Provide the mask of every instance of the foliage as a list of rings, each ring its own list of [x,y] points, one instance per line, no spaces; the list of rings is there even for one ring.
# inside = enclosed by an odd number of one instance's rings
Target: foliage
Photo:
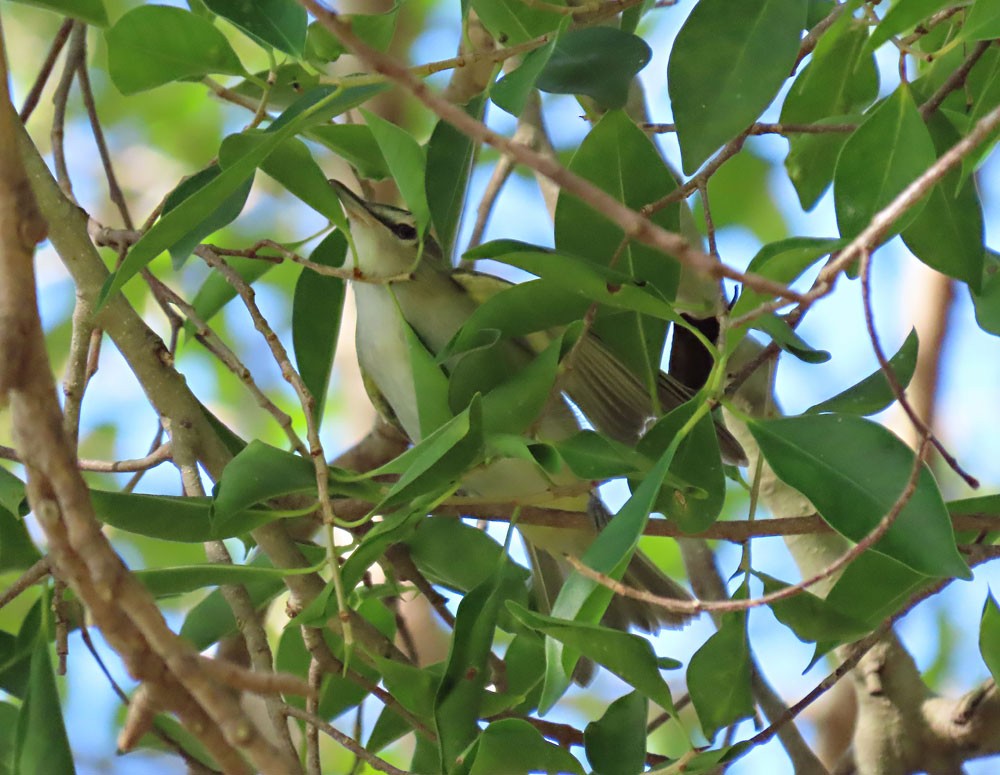
[[[127,211],[105,201],[83,148],[84,110],[70,102],[70,168],[104,263],[102,288],[85,286],[60,247],[84,301],[81,313],[46,320],[54,368],[68,374],[67,408],[81,408],[92,331],[107,329],[135,376],[116,385],[111,341],[90,353],[101,365],[83,414],[78,450],[97,516],[148,592],[197,649],[221,648],[259,627],[231,607],[234,588],[268,627],[277,669],[314,682],[308,705],[286,688],[283,702],[330,722],[356,736],[366,765],[418,772],[637,772],[686,760],[686,772],[712,771],[765,743],[780,724],[750,737],[738,723],[755,715],[757,666],[769,663],[748,630],[748,612],[765,592],[778,629],[843,658],[853,643],[902,615],[940,582],[972,578],[970,544],[993,540],[956,527],[956,519],[1000,515],[995,499],[964,506],[942,495],[941,473],[871,417],[899,399],[934,345],[911,334],[892,356],[869,327],[882,367],[798,415],[776,418],[765,376],[780,351],[811,365],[844,355],[813,347],[796,328],[810,310],[857,291],[871,305],[870,272],[896,234],[915,257],[973,297],[965,323],[1000,332],[997,256],[986,248],[977,170],[990,160],[1000,120],[1000,19],[991,0],[875,3],[810,0],[699,0],[690,9],[637,2],[463,0],[451,43],[489,40],[492,45],[465,59],[398,72],[408,42],[446,11],[413,1],[328,24],[310,1],[193,0],[184,8],[121,0],[21,0],[31,8],[3,5],[12,78],[26,92],[43,57],[16,48],[57,38],[62,13],[71,20],[65,58],[84,72],[126,191]],[[368,403],[343,387],[352,350],[340,336],[346,288],[358,275],[347,221],[328,175],[354,175],[412,212],[419,235],[434,235],[446,258],[489,259],[530,279],[484,291],[476,312],[441,353],[410,330],[406,343],[424,438],[386,454],[371,437],[340,460],[332,454],[356,442]],[[616,582],[647,532],[718,537],[727,523],[743,525],[746,551],[712,633],[691,656],[602,620]],[[574,572],[550,607],[542,601],[507,532],[475,530],[475,518],[573,523],[558,501],[483,504],[460,491],[469,471],[502,457],[526,461],[548,476],[567,469],[583,483],[624,479],[631,490],[607,529],[580,555],[592,573]],[[80,628],[78,589],[51,608],[52,585],[42,582],[0,610],[0,772],[70,771],[74,754],[58,720],[61,701],[49,648],[60,628]],[[652,395],[670,330],[686,329],[709,356],[698,373],[681,375],[687,398],[633,446],[588,429],[558,440],[536,438],[538,418],[559,396],[586,334],[594,332]],[[515,154],[519,169],[560,183],[546,247],[522,242],[518,223],[493,223],[493,242],[467,244],[478,205],[468,194],[474,173],[504,167],[496,152]],[[843,562],[825,575],[823,591],[799,589],[756,566],[748,544],[761,506],[780,516],[819,515],[812,532],[839,534]],[[25,470],[0,468],[0,572],[10,584],[49,551],[25,492]],[[722,458],[712,427],[720,403],[749,455],[813,504],[795,515],[760,500],[762,469]],[[448,653],[419,667],[392,643],[422,631],[400,615],[415,595],[427,596],[447,626]],[[164,337],[156,368],[185,373],[189,387],[136,365],[140,353],[92,315],[117,315],[124,303]],[[507,143],[478,122],[539,130],[538,109],[549,123],[577,121],[586,131],[550,156]],[[201,731],[166,718],[132,743],[217,767]],[[804,212],[832,201],[837,233],[794,233],[766,190],[770,177],[793,187]],[[665,69],[673,125],[650,124],[636,94],[651,60]],[[433,80],[430,99],[408,82],[442,69],[477,85],[453,117]],[[134,471],[172,460],[184,474],[182,487],[162,470],[127,478],[87,458],[142,458],[147,424],[155,452]],[[501,343],[548,335],[536,358],[516,373],[496,373]],[[624,682],[613,699],[572,687],[591,661]],[[747,266],[716,238],[732,226],[764,241]],[[981,648],[995,676],[998,608],[990,596],[983,608]],[[711,274],[718,258],[742,294],[727,306]],[[788,139],[783,160],[762,153],[752,138],[767,133]],[[696,589],[726,588],[714,566],[691,566]],[[686,14],[670,50],[655,51],[657,30]],[[323,771],[348,771],[345,749],[322,747]],[[40,148],[50,119],[40,104],[26,125]],[[269,529],[298,540],[300,550],[272,555]],[[908,80],[877,66],[898,45]],[[154,414],[122,422],[116,409],[147,402]],[[721,314],[723,337],[704,335],[697,322]],[[355,52],[367,74],[347,75],[338,59]],[[655,558],[677,576],[681,565],[662,547]],[[666,112],[665,94],[644,95],[657,115]],[[565,118],[565,96],[572,95],[583,120]],[[564,713],[583,697],[589,722]],[[49,223],[55,247],[72,223]],[[217,564],[223,541],[235,564]],[[685,680],[690,707],[674,700]],[[542,718],[553,708],[575,724]],[[287,741],[305,758],[305,737]],[[290,617],[278,602],[294,591]]]

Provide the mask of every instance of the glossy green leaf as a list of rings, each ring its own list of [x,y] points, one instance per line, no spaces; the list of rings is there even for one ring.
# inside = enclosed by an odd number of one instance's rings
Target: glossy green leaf
[[[660,489],[673,461],[680,439],[676,437],[617,514],[601,532],[584,555],[582,561],[590,568],[617,579],[623,575],[640,539]],[[611,599],[612,592],[597,582],[574,572],[563,586],[551,611],[555,619],[574,620],[578,623],[593,623],[599,621]],[[573,653],[564,657],[562,645],[564,640],[547,639],[546,644],[546,672],[542,698],[539,707],[542,714],[551,708],[568,687],[576,657]],[[604,664],[601,659],[584,651],[584,655]]]
[[[62,15],[78,19],[88,24],[101,27],[106,27],[109,21],[105,7],[102,0],[14,0],[17,2],[54,11]]]
[[[20,570],[27,569],[42,557],[30,536],[24,522],[5,509],[0,508],[0,573],[13,570]]]
[[[777,619],[794,633],[798,639],[804,642],[830,641],[835,642],[847,642],[859,639],[871,629],[865,620],[857,617],[849,610],[845,611],[804,589],[790,597],[768,604]],[[765,594],[771,594],[780,591],[790,586],[761,572],[754,574],[763,581]]]
[[[874,49],[886,42],[893,36],[911,29],[945,6],[951,4],[953,0],[906,0],[902,2],[895,2],[888,10],[882,20],[871,34],[869,47]]]
[[[256,0],[252,3],[241,0],[202,0],[210,10],[226,19],[253,38],[293,56],[301,56],[304,50],[307,27],[307,15],[305,9],[293,0]]]
[[[339,199],[328,182],[327,177],[313,157],[306,144],[296,138],[289,138],[275,148],[261,164],[261,169],[278,182],[291,193],[328,219],[340,229],[347,230],[347,223]],[[253,145],[268,141],[267,132],[243,132],[226,138],[219,150],[219,160],[224,168],[249,153]]]
[[[793,282],[807,269],[820,259],[836,250],[844,244],[842,240],[808,237],[791,237],[762,247],[748,265],[747,271],[787,285]],[[738,317],[774,298],[770,294],[763,294],[748,287],[744,287],[732,310],[732,317]]]
[[[471,138],[456,129],[449,123],[442,120],[435,126],[427,145],[427,167],[425,189],[427,201],[438,242],[442,249],[443,256],[450,261],[464,205],[476,147]],[[484,99],[480,97],[471,101],[464,109],[476,119],[482,118]]]
[[[705,737],[711,741],[720,729],[753,715],[754,704],[751,686],[751,660],[746,628],[746,613],[729,613],[723,615],[720,627],[698,650],[691,658],[686,675],[688,689]],[[736,596],[745,598],[745,586],[744,593]]]
[[[217,532],[229,534],[237,517],[243,523],[245,511],[250,507],[279,496],[300,493],[314,493],[316,486],[316,473],[312,462],[298,455],[275,448],[255,439],[228,463],[216,485],[212,508],[212,528]],[[330,469],[330,495],[359,496],[371,499],[379,492],[375,486],[363,481],[358,481],[359,477]]]
[[[580,763],[566,750],[544,739],[539,731],[523,719],[503,719],[492,723],[484,730],[471,753],[472,763],[468,770],[458,770],[469,775],[507,775],[511,773],[530,772],[570,773],[574,775],[583,775],[584,770]]]
[[[668,86],[685,173],[691,174],[716,150],[754,121],[775,97],[792,70],[806,18],[807,0],[744,0],[736,12],[727,0],[701,0],[694,8],[679,32],[670,53],[668,68]]]
[[[249,149],[247,153],[231,163],[221,173],[158,220],[131,249],[119,269],[109,277],[101,292],[99,303],[103,303],[158,255],[185,238],[193,224],[201,222],[203,213],[214,211],[245,183],[259,165],[287,138],[310,127],[313,123],[323,121],[360,104],[383,89],[382,85],[346,88],[322,87],[309,92],[284,112],[268,129],[266,139]]]
[[[240,565],[212,564],[204,564],[134,571],[135,576],[153,596],[158,598],[174,596],[197,590],[226,584],[243,585],[274,580],[280,582],[285,576],[315,571],[317,568],[292,570]]]
[[[564,286],[555,280],[530,280],[513,285],[488,275],[470,275],[475,280],[485,282],[469,285],[467,274],[460,272],[453,275],[480,303],[454,338],[438,356],[444,360],[478,345],[478,339],[484,331],[493,331],[501,338],[519,337],[569,323],[582,318],[589,306],[589,301],[574,290]],[[466,257],[476,252],[471,250]]]
[[[503,564],[507,573],[526,578],[527,572],[504,555],[502,547],[485,532],[452,518],[432,516],[421,521],[407,543],[413,561],[425,576],[434,583],[465,592],[469,591],[481,584]]]
[[[600,664],[664,709],[671,713],[675,713],[669,688],[660,674],[657,657],[649,641],[644,637],[590,623],[574,622],[533,612],[513,602],[508,602],[507,606],[513,615],[525,625],[559,641],[574,651]],[[542,713],[546,707],[540,707]]]
[[[903,241],[913,254],[931,268],[967,283],[974,292],[980,289],[985,251],[982,207],[974,179],[970,178],[963,180],[961,170],[955,167],[932,189],[926,205],[901,234]],[[927,125],[938,153],[943,153],[960,141],[961,137],[948,120],[938,112],[928,118]]]
[[[805,495],[834,529],[852,541],[859,541],[875,528],[884,515],[888,513],[906,487],[913,467],[915,453],[886,428],[870,421],[849,415],[824,414],[753,422],[748,425],[763,453],[779,478]],[[957,550],[949,516],[934,479],[924,464],[920,463],[919,475],[914,493],[875,549],[928,576],[970,578],[971,574]]]
[[[20,517],[26,516],[29,511],[25,490],[25,483],[18,477],[0,465],[0,506],[15,516]]]
[[[564,14],[536,7],[523,0],[471,0],[471,7],[476,13],[484,26],[501,45],[508,45],[522,43],[558,28],[564,19]]]
[[[991,592],[985,601],[980,623],[979,644],[980,652],[995,681],[1000,679],[1000,610]]]
[[[1000,336],[1000,260],[995,252],[988,250],[981,289],[978,293],[970,291],[974,305],[976,320],[981,329],[996,336]]]
[[[198,244],[236,219],[243,210],[253,184],[254,176],[251,174],[213,209],[198,214],[190,224],[184,236],[169,248],[173,265],[178,268],[187,258]],[[216,161],[181,182],[166,196],[160,217],[165,216],[190,197],[194,196],[221,175],[223,169]],[[235,290],[223,280],[226,286],[230,288],[230,299],[235,295]],[[208,318],[201,316],[206,323]]]
[[[883,410],[896,400],[885,374],[879,369],[848,389],[807,409],[805,413],[838,412],[861,415],[871,415]],[[919,341],[914,328],[910,333],[900,348],[889,360],[889,364],[893,371],[899,384],[904,388],[908,385],[916,367]]]
[[[824,123],[839,124],[857,122],[854,114],[867,108],[878,95],[878,74],[873,55],[866,47],[869,27],[849,13],[845,13],[820,39],[807,65],[800,71],[784,101],[780,118],[782,123]],[[785,161],[786,169],[804,209],[811,209],[833,179],[837,156],[850,133],[793,134],[788,137],[789,151]]]
[[[585,95],[594,99],[603,107],[612,109],[625,107],[632,79],[649,63],[652,53],[647,43],[639,37],[612,27],[596,26],[572,30],[559,36],[551,56],[537,79],[536,85],[542,91],[551,93]]]
[[[936,155],[930,135],[918,112],[908,88],[903,84],[874,110],[846,142],[839,156],[834,177],[834,196],[838,226],[843,237],[854,237],[867,227],[875,215],[885,207],[915,179],[936,161]],[[926,202],[926,197],[894,222],[887,233],[886,237],[906,227],[915,219]]]
[[[559,454],[573,473],[580,479],[599,481],[617,477],[647,468],[652,463],[647,457],[631,447],[612,440],[591,430],[582,430],[565,440],[559,442],[555,445]]]
[[[800,134],[789,141],[789,152],[785,161],[785,167],[790,180],[794,186],[803,210],[811,210],[833,181],[837,161],[840,153],[850,134],[847,132]],[[857,115],[846,115],[817,120],[813,123],[832,125],[857,125],[862,117]]]
[[[426,157],[423,149],[407,131],[387,120],[367,110],[361,112],[377,143],[408,210],[412,213],[421,232],[430,224],[431,216],[425,188],[426,172]]]
[[[456,483],[464,473],[481,461],[483,445],[482,430],[482,409],[480,400],[476,397],[467,408],[391,462],[375,470],[372,475],[384,473],[400,473],[399,477],[376,507],[378,509],[410,502],[419,495],[442,494]]]
[[[650,139],[623,111],[610,111],[594,126],[572,158],[569,168],[633,209],[638,209],[667,195],[676,189],[676,180]],[[624,233],[619,227],[563,190],[558,200],[555,218],[555,245],[560,252],[581,257],[597,267],[607,267],[613,255],[619,255],[615,270],[644,282],[650,294],[671,302],[676,294],[679,278],[679,266],[673,259],[639,243],[629,241],[623,251],[618,252]],[[651,381],[653,373],[658,370],[666,332],[666,323],[641,315],[623,315],[599,311],[593,329],[622,362],[635,372],[645,384]],[[651,215],[652,220],[665,230],[677,232],[680,227],[680,204],[674,203]],[[608,291],[617,289],[605,287],[605,296],[613,296]]]
[[[824,600],[835,610],[848,612],[856,619],[867,622],[869,628],[873,628],[909,601],[913,594],[931,581],[928,577],[917,573],[899,562],[883,554],[870,550],[863,553],[846,567]]]
[[[501,600],[498,590],[500,574],[495,572],[478,586],[463,597],[455,616],[454,633],[445,671],[435,697],[434,716],[441,752],[442,772],[451,771],[461,755],[479,733],[477,722],[485,688],[489,680],[489,661]]]
[[[390,175],[388,167],[369,127],[361,124],[331,124],[314,127],[307,132],[308,136],[334,152],[355,168],[359,177],[371,180],[382,180]]]
[[[315,418],[318,423],[322,417],[339,334],[345,290],[344,281],[338,278],[325,276],[304,267],[295,286],[292,311],[292,336],[295,361],[303,381],[315,400]],[[310,255],[310,261],[332,267],[343,266],[347,252],[347,241],[343,232],[338,230],[330,233]]]
[[[108,70],[114,84],[124,95],[132,94],[181,79],[199,78],[210,73],[246,75],[243,66],[224,35],[209,22],[184,9],[157,5],[146,5],[127,11],[105,34],[108,51]]]
[[[957,36],[957,40],[971,41],[989,40],[1000,37],[1000,6],[993,0],[975,0]]]
[[[646,755],[646,729],[648,709],[648,701],[640,692],[634,691],[615,700],[598,720],[588,723],[584,731],[584,743],[588,761],[597,775],[634,775],[644,770]]]
[[[15,739],[19,707],[10,702],[2,701],[0,705],[0,775],[14,775],[10,765],[12,761],[15,748]]]
[[[280,513],[266,510],[237,509],[233,514],[238,517],[223,524],[212,523],[211,498],[161,496],[91,490],[91,498],[98,519],[102,522],[122,530],[158,539],[189,543],[216,540],[247,533],[257,527],[280,518]]]
[[[670,477],[666,477],[655,504],[655,509],[671,519],[686,533],[696,533],[706,529],[718,518],[724,503],[726,486],[717,437],[711,416],[706,414],[696,424],[687,436],[680,441],[670,467]],[[674,440],[680,430],[690,419],[699,404],[695,401],[689,401],[660,418],[638,443],[637,450],[649,458],[657,460]]]
[[[21,773],[64,773],[68,775],[75,772],[74,760],[64,724],[58,688],[49,652],[48,638],[40,636],[35,639],[35,647],[31,658],[27,692],[22,704],[17,724],[13,762],[15,771]]]
[[[799,336],[788,324],[784,319],[771,313],[762,316],[753,321],[751,327],[766,333],[783,350],[808,363],[823,363],[829,360],[831,356],[828,351],[815,349]]]
[[[490,90],[490,98],[499,107],[515,116],[520,116],[535,86],[539,76],[544,69],[555,48],[558,36],[554,34],[546,45],[528,53],[513,71],[503,76]],[[568,24],[568,20],[562,24]]]

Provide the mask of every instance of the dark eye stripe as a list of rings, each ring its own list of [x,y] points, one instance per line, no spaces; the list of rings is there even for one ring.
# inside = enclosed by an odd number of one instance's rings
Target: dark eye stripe
[[[404,223],[387,224],[387,225],[397,237],[403,240],[414,240],[417,236],[417,230],[410,224],[403,222]]]

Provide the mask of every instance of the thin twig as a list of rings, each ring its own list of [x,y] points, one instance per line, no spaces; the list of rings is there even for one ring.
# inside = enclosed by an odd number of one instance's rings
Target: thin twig
[[[21,594],[46,576],[51,572],[49,557],[42,557],[26,570],[0,595],[0,609],[15,599]]]
[[[352,738],[336,729],[321,718],[312,713],[302,710],[290,705],[286,705],[283,710],[286,715],[304,721],[330,737],[374,769],[393,775],[410,775],[405,771],[397,768],[375,755],[366,750],[362,745]]]
[[[66,18],[55,35],[49,50],[33,85],[25,99],[19,114],[22,124],[26,124],[38,103],[59,56],[68,39],[74,23],[73,18]]]

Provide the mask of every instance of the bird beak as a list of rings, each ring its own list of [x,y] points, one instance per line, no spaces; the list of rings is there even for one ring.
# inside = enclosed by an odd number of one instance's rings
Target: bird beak
[[[350,222],[365,225],[373,225],[378,221],[369,210],[365,201],[338,180],[330,179],[329,183],[339,198],[347,216]]]

